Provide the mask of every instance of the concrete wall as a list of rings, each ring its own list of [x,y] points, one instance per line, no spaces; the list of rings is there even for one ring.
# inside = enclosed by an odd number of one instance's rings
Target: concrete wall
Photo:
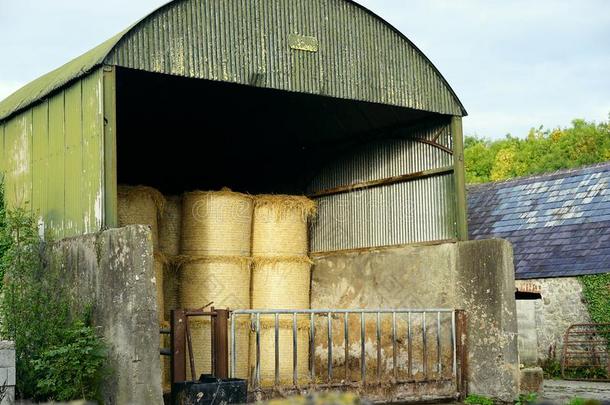
[[[401,307],[418,308],[446,308],[465,309],[468,317],[469,347],[469,391],[510,402],[518,396],[519,378],[519,366],[517,350],[517,330],[514,294],[514,272],[512,260],[512,248],[506,240],[484,240],[425,246],[411,246],[363,252],[339,252],[314,257],[311,304],[312,308],[393,308]],[[323,351],[316,347],[316,353]]]
[[[571,324],[592,322],[583,299],[581,282],[575,277],[565,277],[563,278],[535,279],[519,281],[515,282],[518,288],[523,285],[527,285],[528,289],[534,288],[541,295],[541,299],[534,301],[534,308],[530,308],[524,311],[517,311],[521,323],[527,318],[534,316],[537,334],[537,360],[542,361],[548,357],[550,348],[554,346],[558,361],[563,347],[562,341],[565,331]],[[532,314],[531,310],[535,310],[535,314]]]
[[[521,364],[528,366],[534,366],[538,364],[538,334],[536,322],[536,300],[516,300],[517,305],[518,345],[519,355]]]
[[[0,341],[0,405],[5,405],[14,404],[15,400],[16,368],[16,359],[14,342],[10,341]]]
[[[152,237],[149,227],[137,225],[61,240],[52,247],[51,265],[60,268],[77,306],[93,304],[93,321],[109,347],[108,365],[111,373],[106,382],[103,391],[106,404],[162,404],[161,379],[159,352],[159,329],[157,318],[155,277],[153,267]]]

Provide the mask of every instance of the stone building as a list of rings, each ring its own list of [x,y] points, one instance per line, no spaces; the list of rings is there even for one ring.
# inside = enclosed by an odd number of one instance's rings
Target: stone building
[[[579,276],[610,272],[610,162],[575,169],[563,170],[547,174],[520,178],[508,181],[475,185],[468,187],[469,217],[469,232],[472,239],[503,238],[513,243],[514,254],[520,354],[521,362],[527,364],[535,364],[548,357],[554,348],[559,359],[561,351],[563,334],[571,324],[589,322],[590,318],[583,297]]]

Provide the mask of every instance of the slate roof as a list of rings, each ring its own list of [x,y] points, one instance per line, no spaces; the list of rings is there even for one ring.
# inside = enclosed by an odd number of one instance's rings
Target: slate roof
[[[517,279],[561,277],[610,272],[610,162],[507,181],[468,186],[468,199],[469,211],[468,220],[470,239],[504,238],[512,242],[514,250],[514,260]]]

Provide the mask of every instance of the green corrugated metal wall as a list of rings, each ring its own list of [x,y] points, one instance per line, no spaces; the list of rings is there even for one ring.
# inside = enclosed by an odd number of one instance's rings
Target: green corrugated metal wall
[[[55,239],[96,231],[101,228],[103,219],[103,140],[104,130],[103,107],[103,69],[98,69],[29,109],[13,117],[0,125],[2,138],[0,153],[2,157],[0,170],[5,173],[6,202],[9,207],[31,208],[44,226],[45,234]]]

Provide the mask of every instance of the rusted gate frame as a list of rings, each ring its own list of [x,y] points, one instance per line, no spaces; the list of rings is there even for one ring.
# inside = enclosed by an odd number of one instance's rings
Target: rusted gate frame
[[[573,324],[569,326],[564,334],[561,364],[561,368],[562,378],[569,380],[594,381],[610,381],[610,342],[606,336],[610,336],[610,323],[583,323],[579,324]],[[606,378],[581,378],[571,377],[565,374],[571,368],[592,368],[605,369],[606,373]],[[570,361],[576,359],[583,360],[583,362],[574,363]],[[606,364],[600,362],[605,356]],[[578,346],[573,350],[572,346]],[[590,362],[584,361],[589,358]],[[587,339],[588,335],[592,339]]]
[[[201,309],[180,309],[171,311],[170,330],[162,329],[161,333],[170,335],[171,346],[169,350],[162,348],[160,353],[171,357],[171,379],[172,383],[187,381],[186,374],[186,354],[188,349],[191,380],[196,381],[200,377],[195,374],[195,363],[193,353],[191,336],[188,318],[204,316],[210,317],[212,326],[211,331],[211,348],[212,370],[213,375],[222,379],[228,378],[228,322],[230,311],[226,309],[217,309],[213,307],[208,312]]]

